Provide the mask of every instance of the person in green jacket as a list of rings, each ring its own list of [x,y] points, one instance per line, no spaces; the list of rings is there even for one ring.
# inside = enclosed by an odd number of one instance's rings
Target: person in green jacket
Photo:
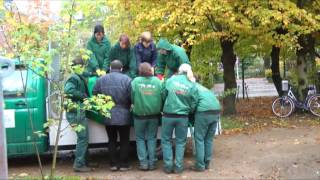
[[[164,170],[166,173],[170,173],[174,171],[176,173],[180,173],[184,170],[183,162],[186,140],[187,140],[188,124],[188,115],[194,112],[195,109],[198,102],[198,93],[196,87],[195,80],[189,64],[182,64],[179,69],[179,74],[173,76],[166,81],[162,92],[165,99],[163,110],[161,140],[162,148],[163,152]],[[175,168],[173,164],[172,142],[171,144],[173,131],[175,132],[176,143],[175,160]]]
[[[213,91],[208,89],[201,85],[197,83],[196,88],[197,86],[199,98],[199,102],[196,109],[195,116],[194,131],[196,159],[195,163],[192,169],[196,171],[204,171],[205,169],[209,169],[210,163],[212,156],[213,137],[214,137],[218,121],[219,121],[219,116],[221,108],[220,104]]]
[[[114,45],[111,49],[109,55],[109,60],[111,60],[107,63],[107,67],[113,60],[120,60],[123,65],[123,71],[121,71],[129,76],[129,77],[134,78],[136,75],[137,68],[136,67],[136,59],[135,57],[133,48],[131,48],[130,41],[129,37],[125,34],[122,34],[119,39],[119,42]]]
[[[79,71],[71,75],[67,80],[64,87],[64,92],[67,98],[77,105],[77,107],[72,109],[66,109],[66,117],[71,127],[77,126],[78,125],[82,125],[85,129],[81,130],[80,132],[76,132],[77,136],[77,140],[75,156],[74,164],[73,165],[74,171],[79,172],[88,172],[92,170],[87,167],[87,163],[86,159],[88,146],[88,122],[85,116],[85,112],[82,108],[83,104],[83,100],[88,97],[88,90],[86,81],[84,77],[80,71],[84,70],[84,61],[79,57],[73,61],[73,66],[75,70]],[[81,66],[80,67],[75,68],[77,66]]]
[[[90,40],[88,41],[87,45],[87,49],[91,51],[92,52],[86,71],[90,76],[95,75],[96,75],[97,70],[103,71],[105,72],[108,70],[109,66],[108,61],[109,63],[109,52],[111,47],[109,39],[105,36],[104,27],[101,25],[96,25],[94,28],[94,33]]]
[[[140,162],[139,170],[153,170],[156,168],[155,164],[157,160],[156,155],[156,150],[157,132],[160,116],[161,118],[162,100],[161,93],[162,85],[161,81],[157,78],[153,76],[153,71],[151,65],[148,63],[141,63],[139,67],[139,77],[135,78],[132,82],[132,86],[131,97],[133,105],[134,125],[136,138],[137,152],[138,158]],[[147,141],[147,143],[144,142]]]
[[[186,64],[190,64],[188,57],[184,49],[183,48],[173,44],[170,44],[167,39],[160,39],[157,45],[157,49],[159,49],[159,54],[157,60],[156,72],[155,73],[157,77],[161,80],[163,79],[164,73],[166,69],[166,73],[165,78],[170,78],[173,74],[177,73],[178,69],[180,65],[186,63]]]

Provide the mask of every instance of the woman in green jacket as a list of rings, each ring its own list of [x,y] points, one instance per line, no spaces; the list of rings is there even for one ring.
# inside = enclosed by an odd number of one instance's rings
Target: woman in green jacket
[[[153,76],[153,71],[151,65],[148,63],[141,63],[139,67],[139,74],[140,76],[134,79],[131,86],[132,87],[131,96],[133,105],[134,123],[135,132],[136,138],[137,152],[138,158],[140,162],[140,170],[152,170],[156,169],[155,164],[157,160],[156,155],[156,150],[157,132],[159,121],[161,114],[162,103],[161,90],[162,85],[160,80]],[[147,141],[147,143],[144,142]]]
[[[89,75],[96,75],[96,70],[107,71],[109,67],[108,61],[109,63],[109,52],[111,47],[109,39],[105,36],[104,27],[101,25],[96,25],[94,28],[94,33],[90,40],[89,40],[86,48],[92,52],[88,65],[86,70]]]
[[[219,118],[220,110],[221,109],[220,104],[213,91],[208,89],[201,85],[197,83],[196,87],[197,87],[199,98],[199,102],[197,106],[195,114],[194,133],[195,142],[196,158],[195,164],[192,168],[196,171],[204,171],[205,169],[209,169],[210,161],[212,157],[212,153],[213,139]]]
[[[166,81],[163,91],[163,96],[165,97],[165,101],[163,109],[161,140],[162,148],[163,152],[164,170],[166,173],[170,173],[174,171],[176,173],[180,173],[184,170],[183,162],[186,140],[187,140],[188,124],[188,115],[194,112],[196,106],[198,101],[198,95],[196,87],[194,81],[195,81],[189,64],[182,64],[179,68],[179,75],[174,75]],[[173,131],[175,132],[176,145],[175,158],[175,167],[173,163],[172,142],[171,144]]]
[[[109,62],[106,63],[108,64],[107,66],[114,60],[119,60],[123,64],[123,68],[122,72],[125,74],[126,74],[133,79],[136,75],[136,70],[137,72],[136,65],[136,59],[134,53],[134,51],[130,44],[130,40],[128,36],[126,34],[122,34],[119,39],[119,42],[114,45],[111,49],[109,55]]]

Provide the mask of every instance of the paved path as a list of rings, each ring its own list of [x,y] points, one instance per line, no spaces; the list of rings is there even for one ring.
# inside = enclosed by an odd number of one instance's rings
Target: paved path
[[[265,78],[249,78],[244,80],[247,85],[248,89],[248,96],[251,97],[269,97],[276,96],[278,95],[275,87],[273,83],[269,83]],[[219,94],[223,93],[224,87],[224,83],[219,83],[221,84],[216,84],[214,85],[214,89],[215,93]],[[237,84],[239,91],[238,93],[239,97],[242,97],[242,80],[240,79],[241,80],[237,80]]]

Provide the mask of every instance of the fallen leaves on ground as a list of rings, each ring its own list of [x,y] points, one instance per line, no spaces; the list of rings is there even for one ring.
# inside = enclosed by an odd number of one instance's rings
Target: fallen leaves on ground
[[[277,117],[273,114],[271,106],[273,101],[276,97],[257,97],[259,98],[241,99],[236,102],[237,115],[231,116],[226,117],[228,118],[223,117],[223,119],[227,119],[227,121],[233,121],[237,123],[236,127],[229,128],[227,129],[223,129],[223,134],[228,135],[236,134],[240,132],[249,135],[259,132],[267,128],[291,128],[293,129],[301,127],[311,127],[320,126],[320,118],[313,115],[309,112],[294,112],[290,117],[286,118],[281,118]]]

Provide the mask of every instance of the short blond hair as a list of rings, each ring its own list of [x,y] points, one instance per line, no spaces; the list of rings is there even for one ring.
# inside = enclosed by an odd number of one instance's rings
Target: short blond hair
[[[147,41],[151,41],[152,40],[152,36],[151,32],[147,31],[146,31],[142,33],[140,37],[141,42]]]

